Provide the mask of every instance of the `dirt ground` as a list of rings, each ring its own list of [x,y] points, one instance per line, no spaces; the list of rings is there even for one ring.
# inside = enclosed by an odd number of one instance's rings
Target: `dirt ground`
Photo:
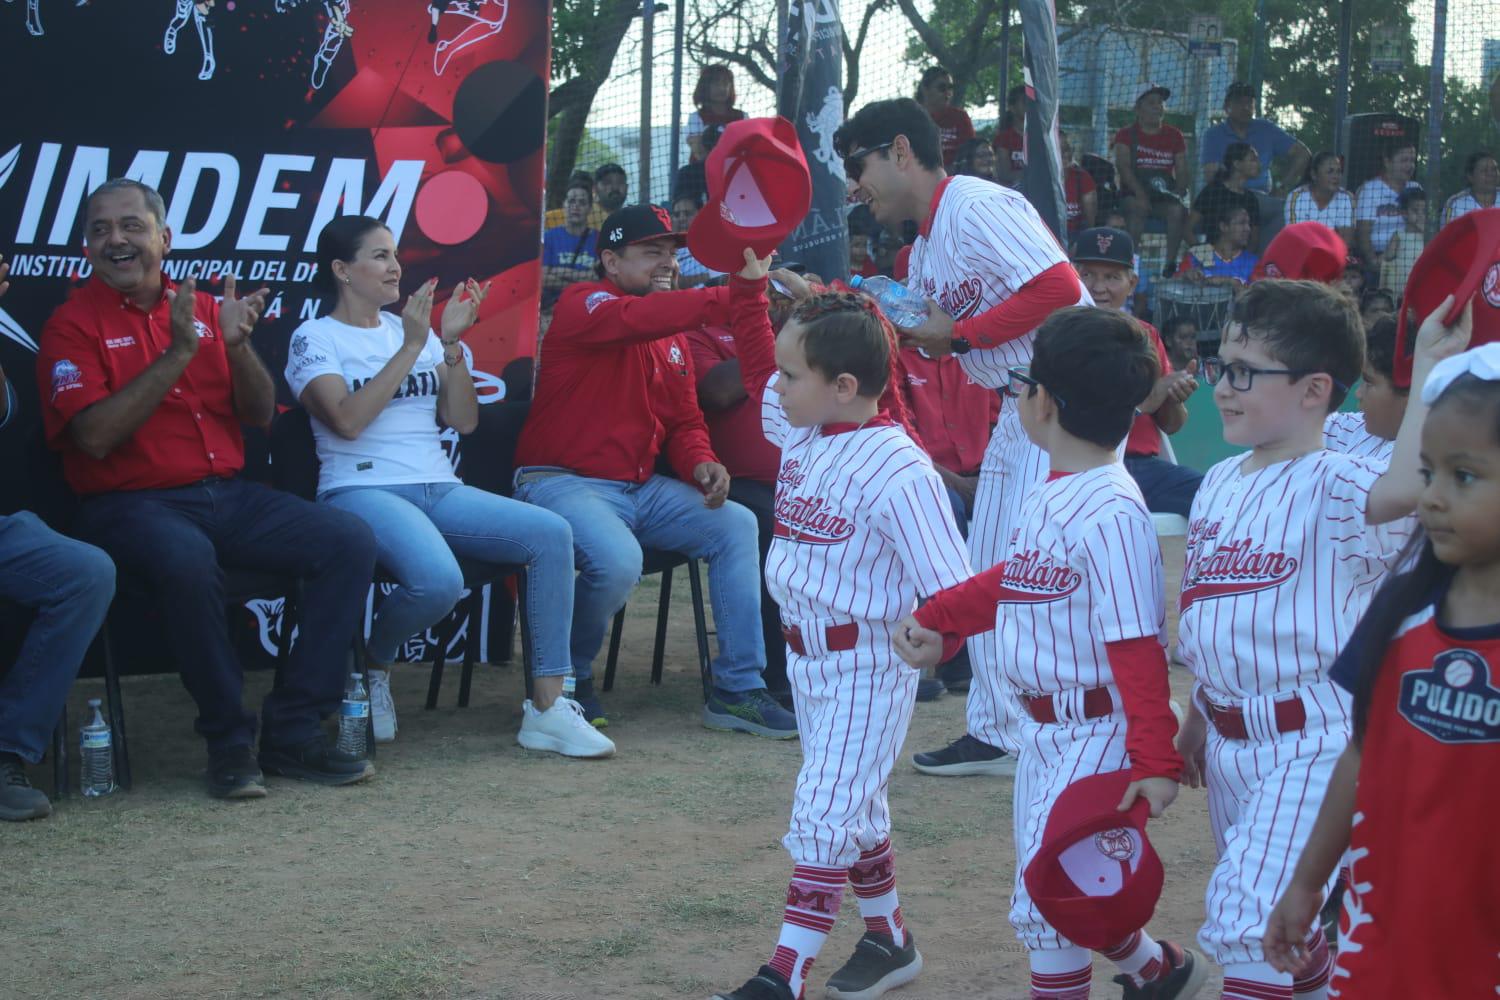
[[[774,942],[790,862],[781,847],[799,746],[701,729],[686,586],[675,588],[667,677],[659,689],[648,684],[654,577],[634,598],[616,690],[606,698],[620,755],[610,761],[580,762],[527,753],[514,744],[523,685],[516,666],[480,669],[470,709],[455,709],[457,673],[450,673],[438,710],[424,712],[425,671],[409,668],[393,678],[401,724],[398,742],[380,750],[374,780],[346,789],[311,788],[273,778],[265,800],[223,804],[202,789],[203,748],[191,731],[191,703],[174,676],[125,680],[135,788],[101,801],[67,798],[48,821],[0,826],[0,994],[16,997],[443,997],[536,1000],[703,998],[744,981],[768,957]],[[909,753],[939,747],[964,730],[962,698],[949,696],[918,708],[890,789],[902,906],[927,961],[921,978],[892,996],[908,1000],[1002,1000],[1027,996],[1027,961],[1005,918],[1014,863],[1009,778],[928,778],[909,767]],[[1192,940],[1213,855],[1203,793],[1185,789],[1172,811],[1150,829],[1168,881],[1152,929],[1157,935]],[[823,981],[848,955],[862,928],[851,893],[813,973],[807,996],[820,998]],[[1165,544],[1169,594],[1175,595],[1182,540]],[[1096,967],[1095,996],[1119,995],[1103,962]],[[100,684],[82,681],[72,694],[73,720]],[[247,697],[258,700],[270,677],[252,674]],[[1174,668],[1173,689],[1185,700],[1188,677]]]

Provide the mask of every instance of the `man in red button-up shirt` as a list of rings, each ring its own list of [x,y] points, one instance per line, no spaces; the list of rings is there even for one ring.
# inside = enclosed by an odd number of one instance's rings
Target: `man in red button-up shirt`
[[[611,618],[621,608],[642,570],[642,546],[706,558],[720,654],[713,662],[714,689],[703,713],[704,725],[782,739],[796,737],[795,719],[765,693],[765,648],[759,619],[760,587],[755,518],[745,507],[726,501],[731,477],[715,457],[697,400],[691,355],[682,331],[707,323],[728,323],[725,288],[673,291],[682,236],[675,233],[665,208],[634,204],[611,214],[600,231],[598,281],[573,284],[563,292],[539,352],[533,401],[516,451],[516,497],[559,513],[572,527],[577,568],[571,647],[577,699],[596,726],[604,717],[592,687],[592,666]],[[664,457],[678,478],[654,474],[659,455]]]
[[[167,279],[160,266],[172,243],[160,194],[136,181],[114,179],[90,195],[85,214],[86,251],[94,276],[53,313],[40,338],[38,377],[47,442],[61,453],[66,480],[81,497],[78,532],[111,555],[122,574],[143,580],[164,609],[170,646],[199,711],[197,729],[209,744],[208,790],[219,797],[263,797],[262,771],[328,784],[348,784],[374,773],[365,759],[341,753],[327,743],[320,724],[343,700],[345,653],[360,619],[374,563],[374,537],[358,518],[236,478],[245,461],[239,423],[268,426],[274,410],[274,385],[247,339],[265,303],[266,289],[239,300],[228,278],[223,301]],[[241,704],[242,672],[228,638],[222,567],[240,567],[301,577],[303,611],[288,667],[265,701],[259,762],[252,752],[256,719]]]

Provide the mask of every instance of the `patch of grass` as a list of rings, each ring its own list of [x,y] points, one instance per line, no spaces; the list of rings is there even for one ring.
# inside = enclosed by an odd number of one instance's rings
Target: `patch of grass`
[[[720,893],[709,897],[684,896],[671,899],[659,907],[663,914],[673,924],[711,933],[726,928],[743,926],[758,923],[757,902],[765,909],[764,893]]]
[[[464,969],[471,961],[463,951],[431,938],[406,938],[367,952],[341,952],[319,956],[319,970],[301,982],[301,988],[315,996],[373,998],[377,1000],[412,1000],[453,996],[459,993]]]

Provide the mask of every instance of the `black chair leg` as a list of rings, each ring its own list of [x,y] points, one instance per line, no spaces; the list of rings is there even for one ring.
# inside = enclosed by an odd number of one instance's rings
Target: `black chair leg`
[[[66,705],[64,705],[53,733],[52,749],[54,782],[54,798],[61,799],[69,794],[69,767],[67,747],[68,718]]]
[[[440,691],[446,659],[446,649],[452,638],[452,629],[445,632],[440,630],[437,635],[437,646],[432,663],[428,692],[425,708],[431,710],[436,708],[438,697]]]
[[[516,604],[517,623],[521,641],[522,661],[526,699],[532,699],[534,695],[534,654],[532,645],[529,618],[526,610],[528,589],[526,572],[522,571],[516,575],[517,593]]]
[[[101,630],[100,639],[102,647],[109,719],[112,733],[112,746],[117,786],[128,791],[132,785],[125,717],[118,672],[107,620],[105,628]]]
[[[707,637],[707,629],[702,584],[697,560],[688,560],[688,568],[693,608],[695,630],[705,702],[711,698],[713,685],[711,660]]]
[[[602,690],[607,693],[612,690],[617,664],[623,631],[625,616],[625,606],[614,617],[606,663],[606,667]]]
[[[477,660],[480,630],[482,626],[483,611],[482,588],[476,586],[464,602],[467,619],[464,653],[458,705],[461,709],[469,706],[473,671]]]
[[[673,575],[673,567],[668,567],[662,571],[651,674],[651,684],[660,686],[662,672]]]
[[[519,600],[513,600],[503,579],[490,583],[490,620],[499,623],[500,641],[490,651],[488,661],[494,663],[509,663],[513,662]]]

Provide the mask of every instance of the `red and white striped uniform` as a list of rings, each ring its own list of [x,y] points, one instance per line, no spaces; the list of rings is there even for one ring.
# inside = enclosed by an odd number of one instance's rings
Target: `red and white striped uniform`
[[[1128,768],[1124,706],[1109,663],[1106,643],[1149,637],[1165,642],[1165,607],[1161,552],[1151,515],[1136,483],[1120,463],[1044,481],[1026,500],[1027,513],[1007,547],[995,629],[1005,681],[1024,697],[1051,695],[1058,723],[1040,724],[1023,714],[1013,812],[1018,872],[1023,871],[1040,848],[1047,818],[1057,797],[1069,785],[1085,776]],[[1009,916],[1018,936],[1031,952],[1072,948],[1037,912],[1021,879],[1017,877]],[[1114,700],[1114,714],[1086,720],[1083,693],[1090,688],[1108,688]],[[1076,961],[1086,965],[1089,957],[1080,951]]]
[[[1192,505],[1180,601],[1179,652],[1197,676],[1196,701],[1241,711],[1248,739],[1225,738],[1210,723],[1206,757],[1211,822],[1220,857],[1207,891],[1207,921],[1198,939],[1220,966],[1264,962],[1260,936],[1309,835],[1335,762],[1347,742],[1351,724],[1349,696],[1329,680],[1327,671],[1347,641],[1385,572],[1394,564],[1415,522],[1409,517],[1380,525],[1366,524],[1367,494],[1384,469],[1376,462],[1321,450],[1242,475],[1243,455],[1219,463],[1207,473]],[[1278,732],[1276,702],[1299,699],[1307,720],[1301,730]]]
[[[1340,412],[1331,413],[1324,423],[1324,447],[1331,451],[1357,458],[1369,459],[1379,464],[1382,469],[1388,467],[1393,450],[1394,441],[1371,434],[1368,430],[1363,412]]]
[[[980,315],[1003,304],[1037,276],[1068,259],[1064,251],[1029,202],[1019,193],[976,177],[952,177],[943,188],[926,232],[918,235],[911,252],[908,284],[933,299],[956,321]],[[1005,400],[980,468],[968,541],[970,562],[980,570],[996,564],[1021,514],[1026,496],[1046,477],[1047,456],[1026,437],[1013,400]],[[969,653],[974,675],[966,705],[968,733],[985,742],[1014,752],[1020,748],[1014,731],[1019,711],[1012,696],[998,680],[995,634],[987,632],[969,639]],[[1030,364],[1034,334],[1028,333],[989,349],[976,348],[957,357],[961,365],[978,383],[995,389],[1007,384],[1007,368]],[[1080,289],[1079,304],[1093,304],[1087,292]]]
[[[789,832],[783,842],[796,863],[847,868],[886,840],[891,826],[886,792],[891,768],[904,741],[914,704],[918,672],[899,660],[891,645],[892,628],[925,598],[972,575],[946,492],[926,453],[898,426],[880,416],[859,427],[790,427],[782,410],[773,375],[762,396],[762,422],[767,438],[783,450],[775,498],[775,533],[765,567],[767,589],[780,606],[783,626],[797,629],[806,654],[788,649],[787,674],[795,699],[804,760],[797,782]],[[857,628],[853,650],[828,650],[829,627]]]

